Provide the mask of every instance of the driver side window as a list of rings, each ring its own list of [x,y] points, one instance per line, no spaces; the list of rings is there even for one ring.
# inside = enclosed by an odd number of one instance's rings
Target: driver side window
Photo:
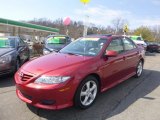
[[[107,47],[106,51],[109,50],[115,51],[119,53],[120,53],[124,52],[123,44],[121,39],[119,38],[112,40],[108,47]]]

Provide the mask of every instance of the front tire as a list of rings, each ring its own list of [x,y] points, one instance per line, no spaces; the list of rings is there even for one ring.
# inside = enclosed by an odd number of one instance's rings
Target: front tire
[[[76,108],[85,109],[86,109],[92,105],[95,101],[96,100],[99,89],[99,85],[98,81],[95,77],[91,76],[88,77],[82,81],[82,82],[78,88],[76,93],[75,96],[74,100],[75,106]]]

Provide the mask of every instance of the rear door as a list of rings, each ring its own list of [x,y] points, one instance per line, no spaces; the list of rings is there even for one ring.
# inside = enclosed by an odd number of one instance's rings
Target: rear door
[[[127,63],[126,74],[128,75],[134,72],[135,72],[137,64],[138,64],[139,58],[139,52],[134,42],[128,38],[123,38],[123,42],[125,50],[125,56],[124,54],[126,65]]]

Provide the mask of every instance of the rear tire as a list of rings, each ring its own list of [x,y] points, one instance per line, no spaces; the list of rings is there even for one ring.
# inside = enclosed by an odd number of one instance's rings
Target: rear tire
[[[138,78],[142,75],[143,69],[143,64],[142,60],[140,60],[136,68],[136,73],[134,77]]]
[[[97,97],[99,90],[99,85],[98,81],[95,77],[91,76],[88,76],[87,78],[83,80],[81,84],[79,86],[75,95],[74,100],[75,106],[76,108],[85,109],[89,108],[95,101]]]

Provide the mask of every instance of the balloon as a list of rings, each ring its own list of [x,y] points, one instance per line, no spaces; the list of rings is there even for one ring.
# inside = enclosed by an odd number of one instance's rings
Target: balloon
[[[79,1],[85,4],[89,3],[91,1],[89,0],[81,0]]]
[[[66,26],[70,25],[71,21],[70,17],[65,17],[63,20],[63,24]]]

